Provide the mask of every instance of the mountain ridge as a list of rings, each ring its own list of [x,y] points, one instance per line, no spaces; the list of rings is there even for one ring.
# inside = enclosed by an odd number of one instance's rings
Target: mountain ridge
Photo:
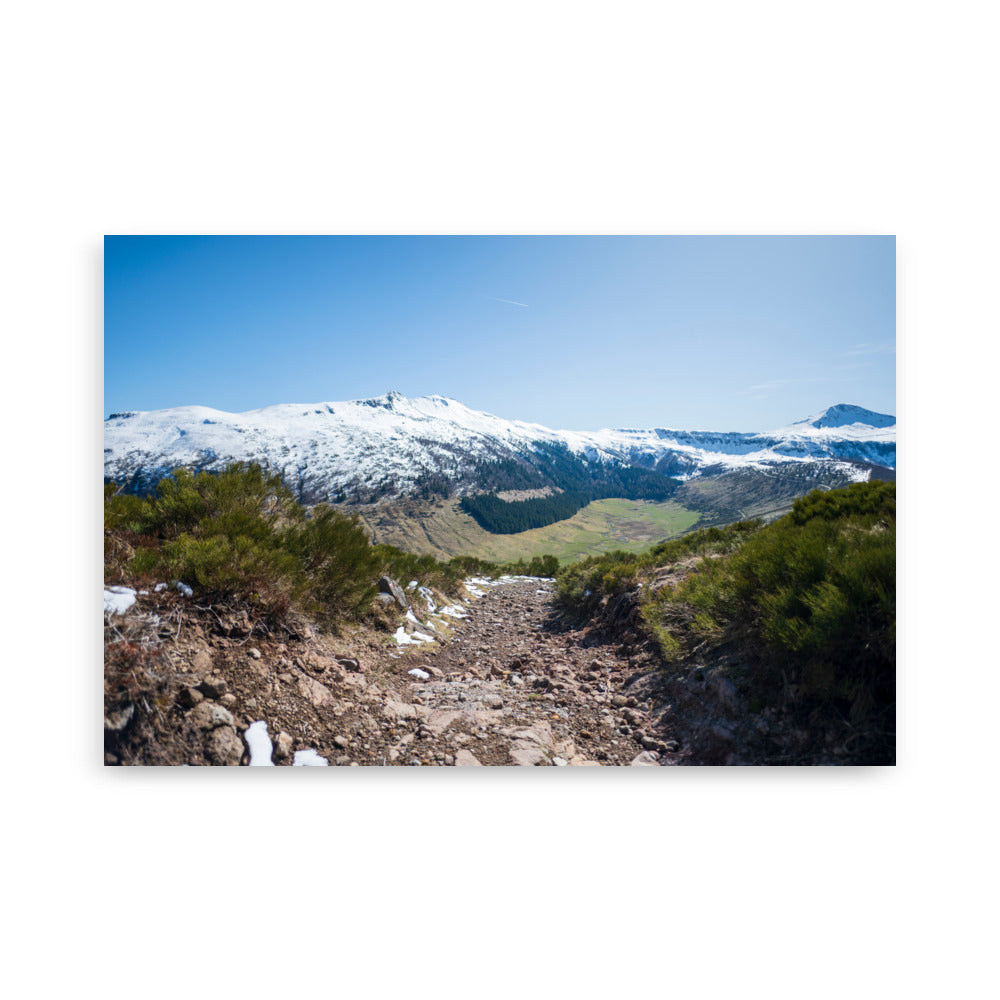
[[[385,495],[413,495],[420,490],[467,493],[495,487],[495,470],[505,464],[530,470],[531,485],[560,484],[552,469],[568,461],[593,470],[602,466],[628,466],[681,480],[720,471],[814,461],[873,464],[895,468],[895,417],[843,402],[783,428],[765,432],[690,431],[665,428],[624,428],[593,431],[554,430],[539,424],[502,418],[440,395],[409,398],[394,390],[370,399],[299,404],[283,403],[235,414],[200,405],[111,414],[105,421],[105,478],[144,492],[174,468],[216,469],[231,461],[257,462],[279,472],[304,501],[371,501]]]

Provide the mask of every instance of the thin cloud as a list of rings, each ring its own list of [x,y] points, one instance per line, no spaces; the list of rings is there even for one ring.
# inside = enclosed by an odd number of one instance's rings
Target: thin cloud
[[[891,353],[895,353],[896,347],[895,342],[888,342],[872,345],[867,343],[856,345],[843,353],[839,356],[846,357],[851,357],[878,354]]]
[[[527,304],[511,300],[489,296],[488,298],[498,302],[505,303],[525,308],[529,308]]]

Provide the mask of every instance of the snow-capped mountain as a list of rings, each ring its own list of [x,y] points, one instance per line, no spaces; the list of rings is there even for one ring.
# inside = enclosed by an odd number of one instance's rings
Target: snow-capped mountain
[[[834,461],[895,467],[895,418],[843,403],[775,431],[757,433],[640,429],[622,429],[591,432],[556,431],[537,424],[508,420],[469,408],[455,400],[435,395],[411,399],[394,392],[372,399],[311,404],[282,404],[242,413],[229,413],[199,406],[114,414],[105,421],[105,478],[143,491],[179,465],[211,470],[234,460],[259,462],[279,472],[304,501],[355,499],[412,492],[430,477],[453,484],[462,492],[475,492],[484,463],[506,460],[520,462],[548,449],[563,449],[583,464],[604,463],[633,465],[679,479],[742,468],[768,468],[787,463]]]

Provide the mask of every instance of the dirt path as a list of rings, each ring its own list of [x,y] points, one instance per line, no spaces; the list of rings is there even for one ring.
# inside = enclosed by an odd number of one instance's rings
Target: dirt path
[[[396,680],[397,697],[387,699],[382,708],[384,736],[387,722],[393,739],[380,747],[370,746],[369,758],[381,752],[387,765],[617,765],[674,763],[679,757],[677,744],[652,730],[650,707],[621,692],[629,679],[650,667],[649,653],[639,647],[612,644],[601,632],[570,627],[553,606],[551,582],[521,579],[484,588],[484,596],[465,604],[468,614],[447,643],[408,649],[400,656],[387,655],[378,672]],[[431,675],[426,680],[408,674],[414,667]]]
[[[437,610],[438,627],[424,617],[432,609],[415,589],[409,629],[440,634],[447,621],[455,626],[450,637],[434,643],[398,646],[383,633],[362,628],[338,637],[321,633],[305,622],[282,633],[260,632],[241,610],[205,606],[173,592],[139,594],[135,606],[121,617],[105,615],[105,763],[246,765],[250,757],[246,733],[263,722],[273,743],[273,763],[287,765],[299,751],[314,752],[334,766],[572,766],[655,765],[687,762],[690,751],[672,740],[671,715],[648,682],[657,659],[626,626],[615,641],[592,625],[585,629],[563,617],[554,605],[551,581],[516,578],[471,587],[483,595],[462,601],[466,616],[458,621]]]

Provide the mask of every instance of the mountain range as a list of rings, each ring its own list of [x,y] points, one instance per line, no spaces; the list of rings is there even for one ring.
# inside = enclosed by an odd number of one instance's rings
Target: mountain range
[[[280,473],[302,502],[373,502],[384,498],[475,493],[510,488],[563,487],[567,468],[584,469],[591,477],[624,468],[682,481],[741,470],[801,471],[804,464],[820,463],[856,480],[868,479],[872,466],[895,469],[896,417],[843,403],[775,430],[749,433],[667,429],[610,429],[591,432],[555,430],[536,424],[500,418],[439,395],[411,398],[391,392],[371,399],[310,404],[281,404],[241,413],[229,413],[202,406],[110,414],[104,424],[104,478],[143,493],[176,467],[214,470],[233,460],[258,462]]]

